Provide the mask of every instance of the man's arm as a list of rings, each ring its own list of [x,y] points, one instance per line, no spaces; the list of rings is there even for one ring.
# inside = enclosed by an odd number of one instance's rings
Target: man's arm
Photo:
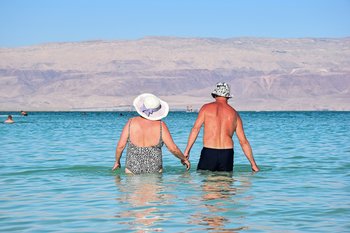
[[[245,155],[249,161],[251,165],[253,171],[257,172],[260,170],[256,164],[250,144],[245,135],[243,127],[243,123],[238,113],[237,114],[237,124],[236,133],[239,140],[239,142]]]
[[[204,122],[204,112],[205,106],[203,106],[200,111],[199,110],[198,116],[194,124],[193,128],[192,128],[189,136],[188,141],[186,148],[184,152],[184,155],[189,159],[190,151],[193,145],[196,140],[202,126]]]
[[[118,143],[116,148],[115,157],[115,162],[113,167],[112,170],[114,170],[121,167],[120,160],[122,153],[127,143],[128,133],[128,128],[130,123],[130,119],[126,124],[123,129]]]

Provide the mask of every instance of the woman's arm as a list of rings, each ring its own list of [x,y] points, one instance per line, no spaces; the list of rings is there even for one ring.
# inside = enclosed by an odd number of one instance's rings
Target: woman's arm
[[[182,161],[182,163],[186,165],[188,171],[190,168],[190,163],[186,157],[185,157],[181,151],[174,142],[168,128],[164,122],[162,122],[162,138],[169,151],[178,158]]]
[[[120,160],[121,157],[124,149],[127,143],[128,135],[128,128],[130,123],[130,119],[126,124],[123,129],[118,143],[116,148],[115,157],[115,162],[113,167],[112,170],[114,170],[121,167]]]

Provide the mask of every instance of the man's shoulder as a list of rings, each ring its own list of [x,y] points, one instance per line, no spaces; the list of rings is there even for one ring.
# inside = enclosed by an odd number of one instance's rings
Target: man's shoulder
[[[215,107],[216,103],[215,105],[215,102],[212,102],[204,104],[201,108],[202,112],[204,109],[204,111],[209,109]]]
[[[210,102],[203,105],[204,108],[204,106],[208,107],[212,106],[216,106],[219,104],[215,101],[211,102]]]
[[[217,112],[219,110],[225,112],[227,113],[225,114],[234,114],[234,115],[238,114],[237,112],[231,105],[227,104],[224,105],[216,103],[217,102],[212,102],[210,103],[204,104],[201,109],[200,112],[205,113]]]
[[[225,103],[224,105],[222,103],[218,104],[217,102],[209,102],[211,103],[207,103],[202,106],[202,108],[206,108],[217,107],[223,106],[226,108],[232,109],[232,110],[236,112],[236,111],[229,103]]]

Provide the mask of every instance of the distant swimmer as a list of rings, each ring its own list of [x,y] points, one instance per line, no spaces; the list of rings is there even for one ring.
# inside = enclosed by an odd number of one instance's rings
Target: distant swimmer
[[[14,122],[12,115],[8,115],[8,118],[3,122],[9,124],[15,123]]]
[[[24,116],[28,116],[28,113],[24,111],[21,111],[21,115]]]

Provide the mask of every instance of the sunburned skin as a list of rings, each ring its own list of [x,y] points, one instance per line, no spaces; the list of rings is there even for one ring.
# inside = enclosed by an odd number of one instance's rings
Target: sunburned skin
[[[203,110],[204,116],[202,116],[205,127],[204,128],[203,143],[204,147],[210,148],[223,149],[228,149],[234,147],[232,137],[237,127],[237,112],[230,106],[224,101],[218,101],[204,105]]]

